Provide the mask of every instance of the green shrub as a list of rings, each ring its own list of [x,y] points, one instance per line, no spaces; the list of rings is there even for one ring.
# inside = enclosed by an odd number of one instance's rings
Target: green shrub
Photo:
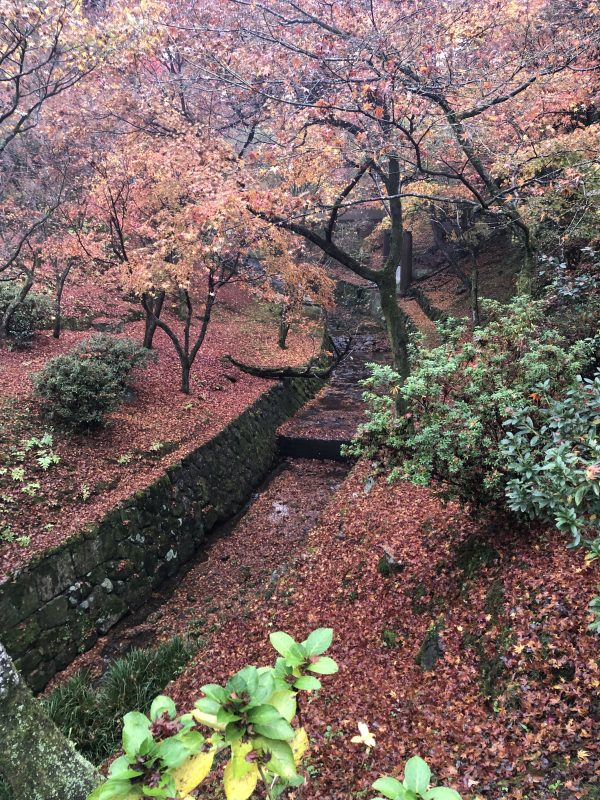
[[[482,308],[489,322],[468,337],[465,326],[453,320],[439,326],[444,344],[431,350],[417,349],[412,360],[412,373],[403,384],[393,370],[385,366],[371,365],[371,376],[365,380],[368,421],[360,429],[350,450],[352,454],[372,458],[393,477],[404,477],[419,485],[432,485],[443,500],[457,499],[474,510],[500,508],[506,505],[505,489],[509,474],[500,443],[507,433],[503,422],[518,409],[531,403],[528,397],[537,384],[546,381],[555,393],[570,385],[590,360],[594,349],[594,341],[588,340],[569,345],[556,331],[545,328],[544,305],[529,298],[519,298],[508,305],[483,300]],[[396,413],[398,398],[407,413]]]
[[[49,715],[60,729],[75,743],[79,751],[97,765],[113,752],[119,741],[119,733],[114,722],[130,710],[148,712],[152,700],[174,677],[178,675],[197,649],[188,641],[178,636],[154,649],[135,649],[111,665],[96,687],[88,671],[80,671],[55,689],[43,702]]]
[[[12,317],[9,327],[9,334],[16,346],[25,347],[33,337],[36,330],[48,323],[51,313],[51,304],[48,297],[34,291],[30,291],[23,302],[18,305]],[[3,316],[8,306],[19,292],[21,287],[12,282],[6,283],[0,282],[0,317]]]
[[[510,508],[529,517],[553,521],[558,529],[570,532],[577,546],[585,530],[595,530],[599,536],[595,547],[600,546],[600,370],[593,380],[579,378],[574,386],[555,398],[549,380],[537,386],[530,396],[530,403],[521,405],[504,424],[508,429],[500,445],[500,453],[506,461],[509,479],[506,485],[506,494]]]
[[[48,361],[42,370],[33,376],[36,394],[42,401],[42,410],[45,416],[53,422],[71,429],[86,430],[101,426],[107,413],[122,401],[134,368],[146,364],[152,354],[131,340],[98,334],[80,342],[67,354],[58,356]]]

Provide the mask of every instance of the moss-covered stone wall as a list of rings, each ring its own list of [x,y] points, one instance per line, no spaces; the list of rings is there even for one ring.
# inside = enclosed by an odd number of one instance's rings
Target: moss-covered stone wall
[[[322,386],[321,380],[292,379],[276,384],[210,441],[171,466],[158,480],[119,504],[100,521],[32,560],[27,566],[0,584],[0,639],[33,690],[40,691],[56,672],[66,667],[131,610],[139,608],[156,588],[171,576],[201,548],[209,530],[238,511],[271,468],[276,457],[276,429]]]

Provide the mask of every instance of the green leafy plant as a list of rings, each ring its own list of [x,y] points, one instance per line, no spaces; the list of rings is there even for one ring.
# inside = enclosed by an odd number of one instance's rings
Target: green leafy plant
[[[461,800],[461,796],[455,790],[445,787],[438,787],[430,788],[431,778],[431,770],[425,761],[418,756],[412,756],[405,765],[403,781],[387,776],[380,778],[373,783],[373,787],[380,795],[389,800],[417,800],[421,798],[425,800]]]
[[[588,630],[595,633],[600,634],[600,594],[596,596],[595,596],[589,604],[589,612],[593,615],[594,619],[588,626]],[[600,584],[597,588],[599,593],[600,593]]]
[[[506,487],[509,508],[530,517],[552,520],[559,530],[570,532],[575,546],[579,545],[586,530],[595,530],[598,535],[596,546],[600,545],[600,370],[592,381],[578,377],[575,384],[557,397],[553,396],[552,386],[549,381],[537,385],[530,395],[530,403],[517,408],[512,416],[505,420],[506,434],[500,445],[500,451],[506,460],[509,477]]]
[[[30,291],[24,300],[17,307],[12,317],[8,332],[11,340],[17,348],[27,347],[34,335],[36,330],[48,323],[51,315],[51,303],[48,297],[37,292]],[[14,282],[0,284],[0,317],[4,314],[8,306],[22,288]]]
[[[0,540],[8,543],[12,543],[15,539],[15,535],[10,525],[6,525],[0,527]]]
[[[111,765],[108,780],[92,794],[90,800],[134,799],[142,797],[185,798],[210,774],[216,754],[221,753],[228,756],[223,775],[223,786],[227,800],[245,800],[253,794],[259,781],[263,783],[269,799],[277,798],[288,786],[300,786],[304,780],[297,770],[308,745],[308,736],[300,721],[301,715],[298,706],[298,692],[317,690],[321,685],[316,675],[334,674],[338,668],[334,660],[324,654],[332,643],[332,629],[317,629],[301,643],[282,631],[271,634],[270,640],[279,655],[273,667],[247,666],[238,672],[224,685],[208,684],[201,687],[203,694],[191,712],[179,716],[170,698],[160,696],[153,702],[149,717],[133,712],[124,716],[123,755]],[[213,731],[205,736],[197,726]]]
[[[25,494],[32,497],[37,495],[38,492],[41,487],[40,483],[37,481],[31,481],[26,484],[22,487],[21,491]]]
[[[135,648],[126,655],[114,661],[98,682],[88,671],[81,670],[60,685],[43,701],[46,711],[55,723],[76,745],[79,751],[93,763],[98,764],[110,755],[117,747],[120,733],[115,726],[115,720],[120,718],[129,711],[148,712],[153,698],[180,672],[196,651],[197,645],[181,637],[176,637],[154,648]]]
[[[504,421],[522,407],[530,404],[528,397],[535,385],[546,381],[554,392],[560,392],[571,384],[591,359],[596,344],[591,339],[570,344],[555,331],[545,327],[544,305],[529,298],[519,298],[508,305],[482,300],[482,309],[489,321],[469,337],[464,326],[453,320],[438,325],[444,344],[430,350],[414,349],[412,374],[402,383],[399,376],[388,366],[370,365],[371,375],[363,382],[368,409],[368,422],[360,428],[349,453],[369,458],[392,478],[403,477],[418,485],[431,485],[443,500],[456,499],[475,511],[506,507],[505,488],[508,479],[505,454],[500,450],[500,442],[506,435]],[[397,412],[399,398],[403,413]]]
[[[84,431],[98,427],[104,423],[106,414],[123,401],[134,368],[146,365],[152,356],[148,350],[139,346],[131,340],[98,334],[80,342],[68,353],[49,360],[40,372],[33,376],[36,394],[40,399],[43,414],[53,422],[71,429]]]

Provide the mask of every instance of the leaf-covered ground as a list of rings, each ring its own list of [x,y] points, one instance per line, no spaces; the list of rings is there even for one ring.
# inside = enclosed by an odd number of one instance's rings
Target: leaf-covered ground
[[[314,522],[315,471],[326,467],[297,461],[285,471],[285,490],[277,478],[228,536],[214,542],[207,561],[188,571],[157,624],[162,637],[190,630],[202,637],[202,646],[192,665],[168,690],[184,708],[192,704],[204,682],[222,681],[246,663],[268,663],[273,658],[268,633],[281,628],[301,638],[318,625],[335,628],[333,653],[341,669],[307,705],[303,714],[312,743],[303,798],[371,798],[370,784],[379,774],[392,772],[415,752],[429,760],[439,778],[457,788],[467,798],[530,800],[596,798],[600,751],[600,649],[598,638],[587,633],[587,605],[600,577],[599,564],[586,564],[581,553],[566,551],[566,538],[551,530],[524,531],[498,520],[486,525],[476,524],[455,507],[442,508],[429,492],[401,482],[393,487],[369,479],[364,465],[354,469],[307,538],[305,507]],[[367,721],[378,743],[369,756],[350,741],[360,721]],[[440,656],[430,671],[416,662],[437,652]],[[381,560],[386,552],[399,564],[390,575]],[[327,494],[317,495],[317,509]]]
[[[277,347],[278,320],[275,312],[251,299],[237,287],[227,287],[192,371],[190,396],[179,393],[179,364],[170,340],[159,330],[154,337],[158,359],[136,376],[134,396],[110,414],[106,429],[87,435],[65,434],[53,429],[39,417],[37,404],[32,395],[30,375],[40,369],[49,358],[69,350],[75,343],[96,331],[65,331],[57,342],[47,330],[37,335],[28,351],[0,349],[0,471],[0,542],[0,578],[40,552],[100,517],[122,499],[157,478],[168,465],[209,439],[259,397],[272,384],[220,363],[225,353],[251,363],[272,365],[303,364],[319,350],[322,333],[317,321],[307,320],[292,326],[286,351]],[[128,323],[121,335],[142,341],[143,321]],[[119,321],[132,305],[114,301],[108,320]],[[58,455],[59,462],[43,468],[37,459],[45,453]],[[46,432],[53,436],[52,446],[27,445],[34,438],[41,439]],[[86,306],[91,316],[98,316],[98,308]],[[76,305],[76,298],[69,297],[68,308]]]

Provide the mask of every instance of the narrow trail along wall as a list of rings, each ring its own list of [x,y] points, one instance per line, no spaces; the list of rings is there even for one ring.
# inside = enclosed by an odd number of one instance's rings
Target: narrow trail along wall
[[[195,555],[214,526],[237,512],[271,469],[277,456],[276,429],[324,384],[319,379],[292,379],[276,384],[210,441],[170,467],[162,477],[117,506],[97,523],[36,558],[0,585],[0,639],[33,690],[41,690],[56,672],[64,668],[130,611],[141,607],[155,589]]]

